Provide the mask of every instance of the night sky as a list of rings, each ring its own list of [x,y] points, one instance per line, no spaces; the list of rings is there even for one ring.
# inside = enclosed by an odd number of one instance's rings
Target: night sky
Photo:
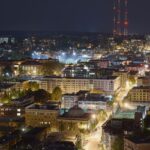
[[[112,26],[113,12],[112,10],[113,0],[0,0],[0,30],[22,30],[29,31],[37,30],[41,31],[45,30],[52,31],[70,31],[93,32],[112,32]],[[130,33],[143,33],[150,32],[150,0],[129,0],[129,29]]]

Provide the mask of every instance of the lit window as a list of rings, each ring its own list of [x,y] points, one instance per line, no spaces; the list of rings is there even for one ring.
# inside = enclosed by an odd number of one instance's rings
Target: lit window
[[[21,116],[21,113],[17,113],[17,116]]]
[[[17,112],[20,112],[21,110],[22,109],[17,109]]]

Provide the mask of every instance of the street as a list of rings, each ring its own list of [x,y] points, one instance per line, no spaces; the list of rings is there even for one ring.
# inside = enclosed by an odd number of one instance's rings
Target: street
[[[93,132],[89,134],[88,137],[84,137],[84,141],[83,144],[84,142],[83,146],[84,150],[101,150],[100,147],[101,143],[99,142],[101,142],[102,132],[102,126],[106,120],[108,120],[110,113],[107,118],[106,117],[105,121],[101,122],[98,123],[94,131],[91,131]],[[134,85],[130,86],[127,86],[124,90],[120,90],[120,91],[116,97],[115,102],[119,104],[122,107],[124,107],[123,103],[122,103],[124,99],[127,95],[129,91]],[[114,105],[113,109],[118,109],[115,107],[118,107],[118,105]]]
[[[87,141],[87,143],[83,146],[84,150],[100,150],[100,143],[102,135],[102,126],[104,122],[109,118],[107,117],[108,118],[104,121],[98,123],[95,129],[97,130],[95,130],[91,133],[90,133],[88,137],[85,137],[85,141]]]

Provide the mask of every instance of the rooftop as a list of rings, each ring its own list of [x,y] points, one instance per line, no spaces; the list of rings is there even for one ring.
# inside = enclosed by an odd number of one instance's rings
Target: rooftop
[[[144,143],[148,143],[150,146],[150,135],[143,135],[139,136],[133,136],[125,138],[133,142],[134,143],[139,144]]]
[[[9,83],[0,83],[0,90],[9,88],[13,86],[15,84]]]
[[[21,64],[22,65],[41,65],[41,63],[37,61],[26,61]]]
[[[86,78],[80,77],[82,78],[77,77],[73,78],[75,77],[64,77],[66,78],[59,76],[46,76],[42,79],[92,79],[90,78]],[[104,79],[102,80],[113,80],[117,78],[119,76],[103,76],[105,77],[95,78],[94,79],[94,80],[98,79],[100,80]]]
[[[101,101],[106,102],[110,100],[110,98],[105,96],[101,94],[88,94],[87,96],[83,97],[80,98],[79,101]]]
[[[54,104],[49,103],[45,104],[33,104],[27,107],[27,109],[35,109],[48,110],[59,110],[59,105],[58,104]]]
[[[138,87],[134,87],[133,89],[150,89],[150,86],[136,86]]]
[[[84,112],[84,110],[77,106],[75,106],[70,109],[69,110],[69,111],[64,113],[63,115],[59,116],[59,119],[64,119],[69,120],[67,119],[72,120],[76,120],[81,119],[85,120],[89,119],[90,115],[89,114]]]
[[[134,119],[136,110],[137,109],[131,110],[124,109],[126,110],[119,109],[113,116],[114,119]]]

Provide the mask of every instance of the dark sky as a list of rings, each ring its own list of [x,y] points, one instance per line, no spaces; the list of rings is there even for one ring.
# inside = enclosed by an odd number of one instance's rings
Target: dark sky
[[[113,0],[0,0],[0,30],[40,30],[40,31],[44,30],[55,31],[75,31],[104,32],[112,32],[112,24],[113,12],[112,10]],[[129,25],[130,23],[129,29],[130,33],[141,33],[150,32],[150,0],[129,0]]]

